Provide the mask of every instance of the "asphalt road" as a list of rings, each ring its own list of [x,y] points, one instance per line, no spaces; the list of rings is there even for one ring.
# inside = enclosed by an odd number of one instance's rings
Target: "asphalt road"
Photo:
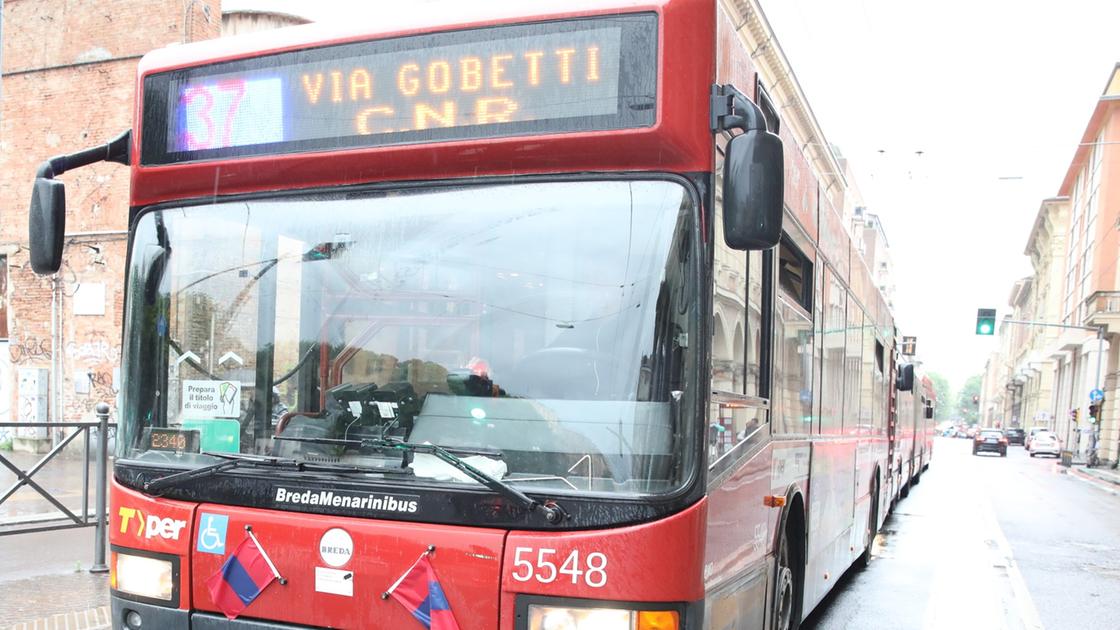
[[[868,629],[1010,629],[1087,630],[1120,628],[1120,496],[1060,471],[1053,458],[1031,459],[1021,447],[1011,447],[1006,459],[993,455],[972,456],[968,440],[938,438],[932,464],[908,498],[898,503],[876,542],[870,568],[850,571],[802,627],[810,630]]]

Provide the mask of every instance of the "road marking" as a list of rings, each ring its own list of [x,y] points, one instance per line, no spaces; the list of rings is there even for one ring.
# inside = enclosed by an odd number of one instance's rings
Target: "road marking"
[[[966,534],[950,542],[939,542],[931,584],[921,627],[925,630],[955,630],[966,628],[1007,629],[1006,616],[1001,605],[1002,597],[997,570],[992,566],[991,551],[985,543],[984,526],[980,517],[982,506],[977,496],[967,496],[958,501],[958,512],[951,514],[940,513],[932,532],[958,531]]]
[[[1004,604],[1010,608],[1019,624],[1010,627],[1019,627],[1030,630],[1042,630],[1043,626],[1033,600],[1015,560],[1010,546],[1000,527],[990,500],[985,500],[980,516],[985,523],[985,528],[989,535],[988,542],[994,543],[992,551],[995,560],[992,567],[1004,569],[1011,592],[1010,602],[1004,597]]]
[[[976,628],[1014,630],[1042,630],[1043,626],[1007,540],[998,522],[991,497],[974,483],[976,466],[941,466],[937,485],[932,486],[941,495],[937,500],[955,507],[950,510],[938,510],[928,513],[932,518],[923,526],[931,531],[931,551],[934,555],[933,573],[921,628],[925,630],[959,630],[963,628]],[[962,486],[971,488],[969,492],[962,494],[948,490]],[[950,539],[944,532],[960,533]]]

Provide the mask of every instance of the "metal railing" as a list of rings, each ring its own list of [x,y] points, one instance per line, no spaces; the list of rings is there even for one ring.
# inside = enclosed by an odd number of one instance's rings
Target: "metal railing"
[[[103,402],[96,407],[97,422],[10,422],[0,423],[0,429],[18,429],[41,428],[53,429],[70,428],[77,429],[64,438],[27,470],[22,470],[0,452],[0,464],[16,475],[16,482],[0,495],[1,505],[24,486],[29,487],[57,509],[62,514],[56,519],[66,522],[45,524],[32,523],[28,526],[14,525],[0,529],[0,536],[93,526],[97,528],[95,539],[95,557],[91,572],[107,572],[105,546],[107,520],[108,430],[117,424],[108,422],[109,406]],[[80,513],[76,513],[66,506],[48,490],[33,479],[49,462],[80,436],[84,441],[84,454],[82,471],[82,505]],[[96,457],[96,489],[92,517],[89,502],[89,474],[91,455]],[[97,429],[97,443],[95,453],[91,447],[91,433],[92,429]]]

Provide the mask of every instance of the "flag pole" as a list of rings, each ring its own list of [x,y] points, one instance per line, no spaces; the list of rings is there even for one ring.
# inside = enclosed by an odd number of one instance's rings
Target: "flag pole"
[[[382,600],[387,600],[392,593],[412,570],[425,556],[429,556],[433,554],[435,550],[435,545],[428,545],[427,548],[407,570],[402,573],[392,586],[380,595]]]
[[[245,530],[250,538],[251,538],[271,570],[281,585],[287,585],[287,579],[281,576],[265,550],[256,538],[252,531],[252,525],[245,525]]]

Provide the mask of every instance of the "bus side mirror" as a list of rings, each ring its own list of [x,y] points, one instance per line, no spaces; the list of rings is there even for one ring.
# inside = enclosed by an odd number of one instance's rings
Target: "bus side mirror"
[[[911,364],[906,364],[901,366],[900,366],[897,377],[896,388],[899,391],[912,391],[914,383],[914,366]]]
[[[934,411],[932,406],[927,405],[925,408],[925,416],[924,414],[925,419],[932,419],[934,416]]]
[[[29,231],[30,261],[33,269],[37,274],[46,275],[56,273],[61,265],[65,227],[65,188],[63,182],[39,175],[35,180],[29,212]]]
[[[42,163],[37,170],[29,211],[29,232],[30,262],[36,274],[45,275],[56,273],[60,269],[64,246],[66,205],[64,184],[54,178],[72,169],[103,161],[109,161],[126,165],[130,163],[131,132],[127,130],[108,143],[71,154],[56,156]]]
[[[723,174],[723,219],[724,237],[728,246],[736,250],[765,250],[778,245],[781,236],[784,206],[784,161],[783,146],[779,137],[765,130],[754,129],[733,137],[726,147]]]

